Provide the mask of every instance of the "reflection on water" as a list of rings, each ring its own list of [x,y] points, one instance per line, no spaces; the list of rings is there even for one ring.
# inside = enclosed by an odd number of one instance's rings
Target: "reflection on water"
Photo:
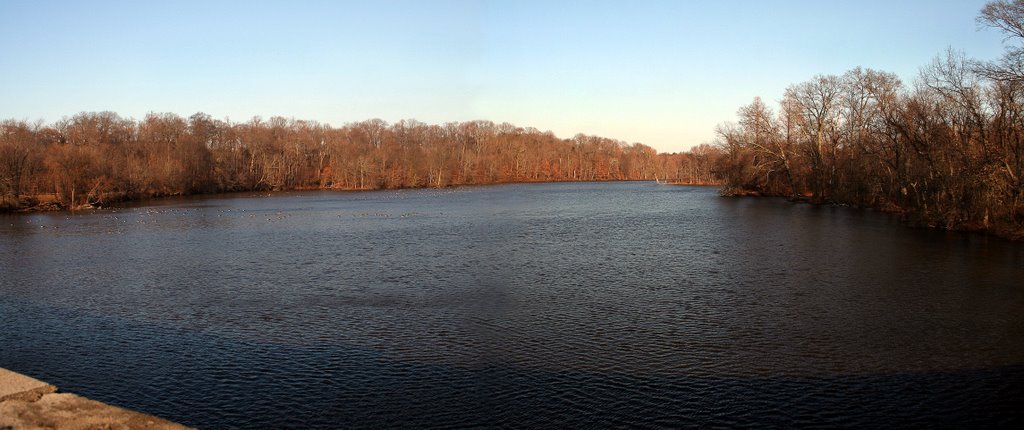
[[[1024,246],[985,237],[905,228],[886,215],[849,209],[796,205],[775,199],[720,199],[712,189],[633,183],[516,185],[429,190],[188,198],[113,211],[0,217],[0,365],[47,380],[64,389],[202,427],[308,424],[312,427],[412,426],[722,426],[1002,424],[1022,420],[1024,376]]]

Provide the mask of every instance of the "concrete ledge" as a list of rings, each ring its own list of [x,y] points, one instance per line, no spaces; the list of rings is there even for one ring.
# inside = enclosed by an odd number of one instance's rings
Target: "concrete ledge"
[[[173,430],[189,429],[187,427],[156,417],[106,404],[69,393],[56,393],[56,387],[35,379],[0,368],[0,430],[41,429],[67,429],[71,430],[102,429],[119,430],[142,429]]]
[[[16,400],[35,401],[45,394],[56,392],[56,387],[30,377],[13,372],[0,367],[0,402],[8,400]]]

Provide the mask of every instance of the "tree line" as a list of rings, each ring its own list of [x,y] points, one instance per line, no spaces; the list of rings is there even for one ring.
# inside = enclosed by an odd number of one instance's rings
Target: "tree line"
[[[487,121],[453,122],[433,126],[410,119],[391,124],[376,118],[335,128],[318,122],[277,117],[234,123],[198,113],[186,118],[170,113],[151,113],[141,120],[126,119],[113,112],[84,112],[51,124],[11,120],[0,121],[0,209],[12,210],[45,207],[57,209],[102,206],[118,201],[160,196],[221,192],[320,189],[362,190],[431,187],[517,182],[632,180],[662,179],[706,185],[716,181],[712,169],[720,150],[706,144],[686,153],[660,154],[647,145],[582,134],[563,140],[552,133]]]
[[[724,153],[718,167],[728,194],[784,195],[820,203],[829,202],[901,212],[914,221],[940,228],[990,231],[1005,236],[1024,237],[1024,48],[1011,44],[1003,58],[997,61],[977,61],[951,50],[921,69],[920,77],[909,88],[893,73],[857,68],[840,75],[822,75],[788,87],[775,110],[758,98],[738,110],[738,120],[718,126],[718,146]],[[1024,0],[988,2],[977,19],[981,25],[1004,30],[1014,42],[1024,42]]]

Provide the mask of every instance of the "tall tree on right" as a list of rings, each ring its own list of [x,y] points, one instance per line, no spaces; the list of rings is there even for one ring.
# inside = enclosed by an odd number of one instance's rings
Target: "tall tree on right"
[[[1018,224],[1024,224],[1024,0],[993,0],[985,5],[977,18],[979,25],[1000,30],[1005,34],[1006,50],[1002,58],[996,61],[977,63],[975,68],[978,74],[993,81],[991,96],[993,103],[992,133],[986,141],[987,156],[989,163],[998,167],[989,173],[992,191],[1004,199],[1011,219]]]

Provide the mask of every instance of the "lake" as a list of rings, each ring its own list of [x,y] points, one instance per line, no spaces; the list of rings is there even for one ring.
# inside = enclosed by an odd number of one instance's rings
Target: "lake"
[[[201,428],[528,427],[902,427],[1009,427],[1024,422],[1024,245],[978,235],[913,229],[886,214],[847,208],[795,204],[776,198],[719,198],[715,189],[622,182],[534,184],[399,191],[254,194],[167,199],[115,210],[0,216],[0,366],[50,382],[64,390]]]

